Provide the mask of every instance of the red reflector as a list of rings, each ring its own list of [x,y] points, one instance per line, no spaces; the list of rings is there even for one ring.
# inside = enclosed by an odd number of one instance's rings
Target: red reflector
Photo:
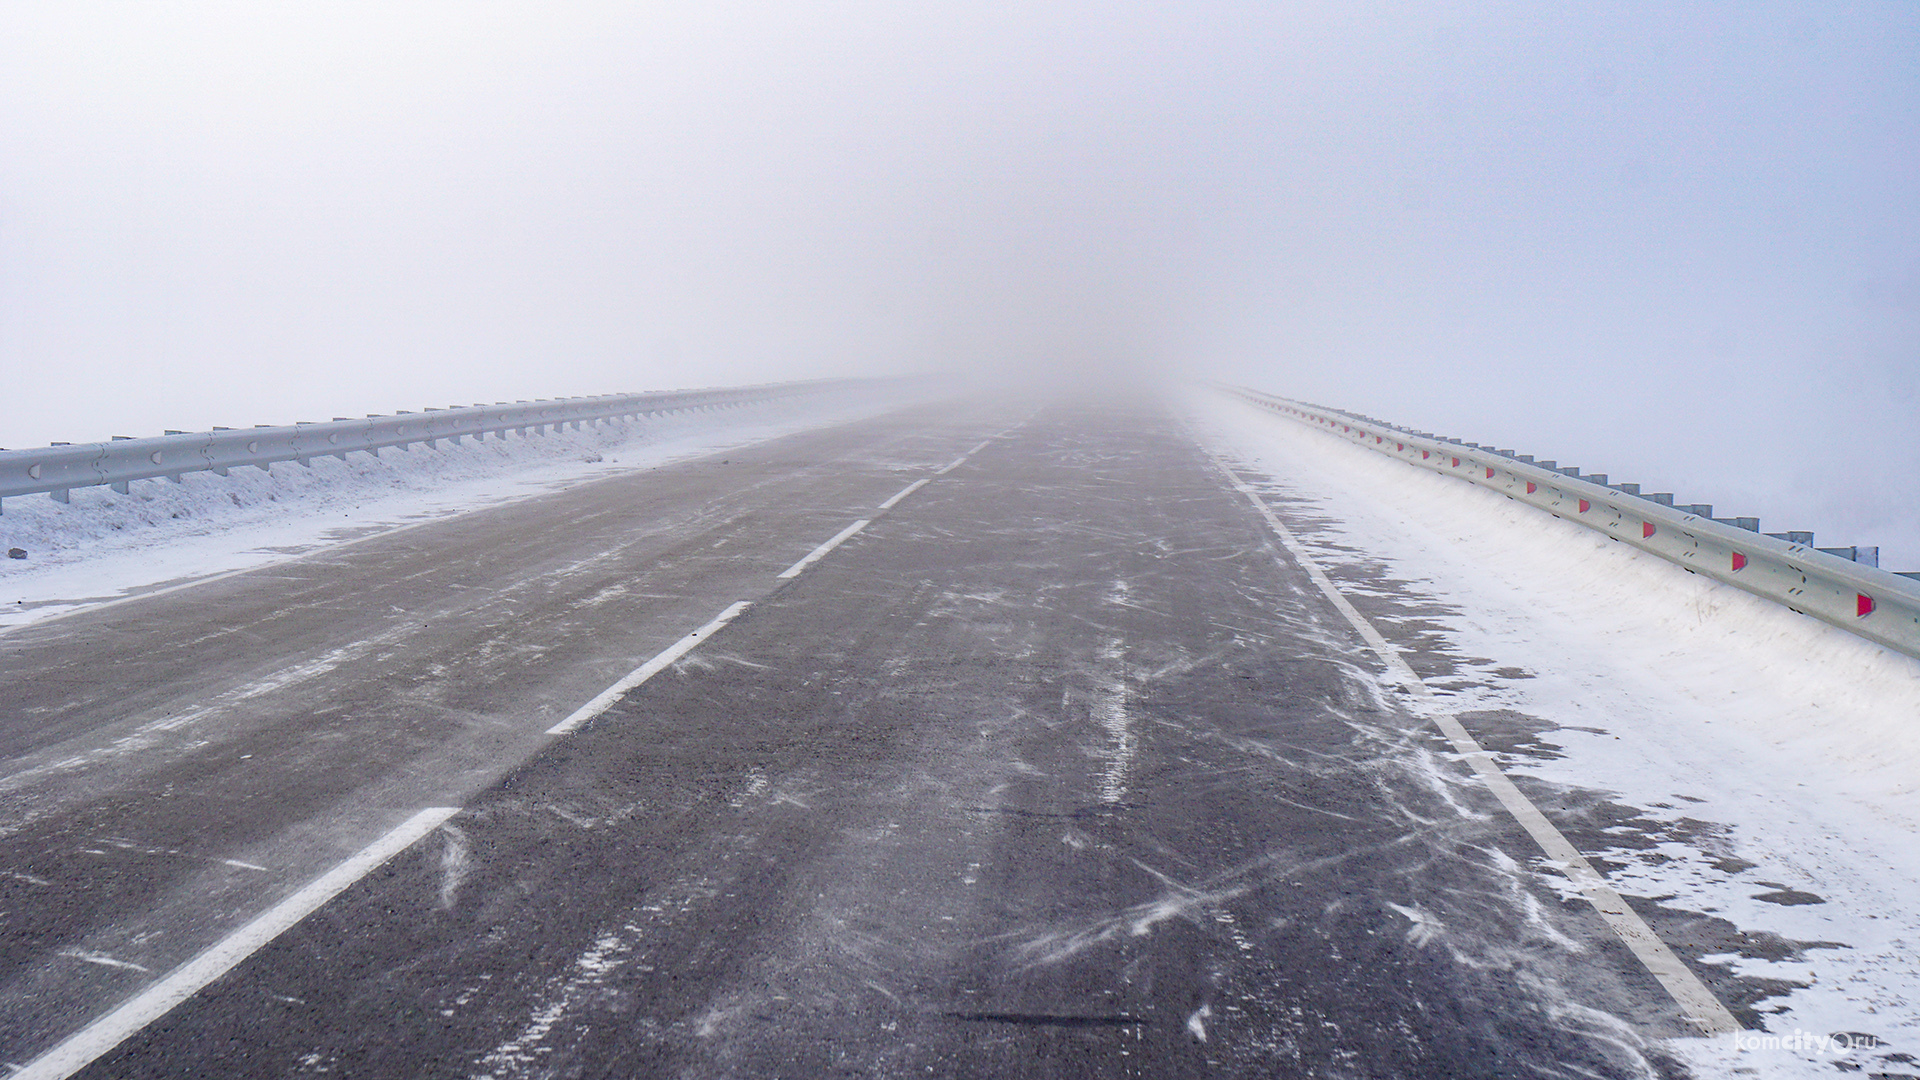
[[[1430,458],[1430,452],[1422,450],[1422,456],[1423,460]]]
[[[1343,429],[1343,432],[1351,433],[1351,427],[1346,425],[1342,425]]]
[[[1534,494],[1537,489],[1537,485],[1533,482],[1529,481],[1526,485],[1526,494]]]
[[[1655,533],[1656,529],[1654,524],[1649,522],[1643,522],[1643,538],[1651,538]]]
[[[1451,459],[1452,463],[1452,467],[1459,467],[1460,463],[1460,459],[1458,457],[1454,457]]]
[[[1491,466],[1486,469],[1486,478],[1493,478],[1495,471]]]
[[[1588,500],[1583,499],[1578,502],[1578,511],[1583,514],[1589,511],[1591,505]]]
[[[1732,571],[1738,571],[1744,569],[1748,563],[1748,557],[1737,551],[1732,553],[1731,562]]]
[[[1405,447],[1404,443],[1396,443],[1397,450],[1404,451]]]
[[[1865,594],[1857,594],[1857,615],[1863,617],[1873,613],[1876,607],[1876,603],[1873,598]]]

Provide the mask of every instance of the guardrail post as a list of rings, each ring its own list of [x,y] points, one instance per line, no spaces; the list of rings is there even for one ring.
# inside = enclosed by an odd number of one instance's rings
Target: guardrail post
[[[1878,567],[1878,546],[1849,546],[1845,547],[1817,548],[1815,550],[1864,565]]]

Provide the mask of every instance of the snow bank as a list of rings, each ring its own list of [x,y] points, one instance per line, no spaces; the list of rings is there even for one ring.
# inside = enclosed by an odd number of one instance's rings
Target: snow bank
[[[868,386],[814,398],[769,402],[740,409],[666,416],[566,432],[397,450],[314,460],[312,469],[285,462],[268,471],[236,467],[227,478],[206,472],[186,474],[178,484],[162,480],[135,481],[128,496],[100,487],[74,489],[66,506],[42,495],[10,498],[0,508],[0,551],[22,549],[26,559],[0,559],[0,630],[89,606],[241,571],[374,533],[414,524],[624,471],[652,468],[671,461],[873,414],[905,403],[896,391]]]
[[[1691,1048],[1692,1064],[1708,1075],[1830,1075],[1837,1063],[1910,1072],[1888,1053],[1920,1053],[1920,706],[1920,663],[1485,489],[1405,465],[1216,393],[1189,402],[1196,434],[1226,457],[1269,477],[1276,508],[1335,577],[1361,597],[1381,577],[1397,584],[1376,593],[1384,604],[1415,602],[1404,621],[1437,628],[1461,675],[1435,683],[1457,715],[1507,710],[1545,723],[1544,752],[1502,754],[1510,773],[1573,789],[1604,792],[1651,823],[1602,853],[1616,887],[1795,946],[1774,959],[1734,952],[1700,959],[1746,976],[1802,984],[1761,1004],[1771,1034],[1868,1032],[1879,1044],[1836,1055],[1831,1040],[1782,1038],[1757,1049]],[[1390,638],[1399,624],[1387,615],[1379,620]]]

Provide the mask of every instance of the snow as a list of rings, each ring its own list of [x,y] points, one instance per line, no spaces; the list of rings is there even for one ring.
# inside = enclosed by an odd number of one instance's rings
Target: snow
[[[104,487],[74,489],[66,506],[41,495],[9,498],[0,507],[0,549],[22,548],[27,559],[0,559],[0,631],[79,610],[295,558],[327,547],[622,472],[630,472],[872,414],[905,403],[899,392],[872,386],[709,413],[688,413],[556,433],[397,450],[314,460],[311,470],[289,462],[265,471],[239,467],[225,477],[206,472],[186,474],[178,485],[164,480],[137,481],[124,497]]]
[[[1504,709],[1544,722],[1539,751],[1501,754],[1502,765],[1514,778],[1602,794],[1637,811],[1636,825],[1600,855],[1617,890],[1729,922],[1758,941],[1784,940],[1785,948],[1697,958],[1744,975],[1800,984],[1757,1005],[1766,1029],[1730,1041],[1678,1040],[1674,1050],[1703,1076],[1831,1076],[1836,1066],[1920,1075],[1899,1053],[1920,1056],[1920,675],[1919,662],[1463,481],[1408,466],[1220,394],[1203,393],[1188,402],[1195,433],[1229,459],[1272,480],[1266,491],[1300,538],[1350,595],[1403,603],[1408,596],[1429,598],[1410,619],[1438,628],[1459,674],[1429,681],[1457,716]],[[1381,614],[1375,621],[1393,638],[1396,618]]]

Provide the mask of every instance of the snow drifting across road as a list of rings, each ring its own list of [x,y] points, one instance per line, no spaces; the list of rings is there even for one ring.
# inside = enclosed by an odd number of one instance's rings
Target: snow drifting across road
[[[1471,484],[1417,470],[1218,394],[1206,393],[1189,403],[1196,434],[1231,461],[1271,480],[1263,494],[1339,584],[1388,637],[1421,650],[1442,674],[1426,680],[1524,787],[1571,794],[1561,824],[1620,891],[1706,928],[1700,936],[1728,944],[1689,959],[1703,973],[1717,968],[1735,976],[1756,1029],[1728,1041],[1684,1040],[1672,1049],[1703,1075],[1830,1076],[1837,1069],[1920,1076],[1920,701],[1920,663]]]
[[[159,480],[137,481],[124,497],[103,487],[73,489],[69,506],[38,495],[8,499],[0,516],[0,549],[22,548],[27,559],[0,559],[0,631],[85,607],[253,568],[352,540],[624,471],[638,470],[880,412],[907,402],[898,390],[864,386],[811,398],[773,401],[738,409],[671,415],[551,434],[424,447],[314,460],[311,470],[288,462],[267,471],[236,467],[227,478],[204,472],[186,474],[179,485]]]

